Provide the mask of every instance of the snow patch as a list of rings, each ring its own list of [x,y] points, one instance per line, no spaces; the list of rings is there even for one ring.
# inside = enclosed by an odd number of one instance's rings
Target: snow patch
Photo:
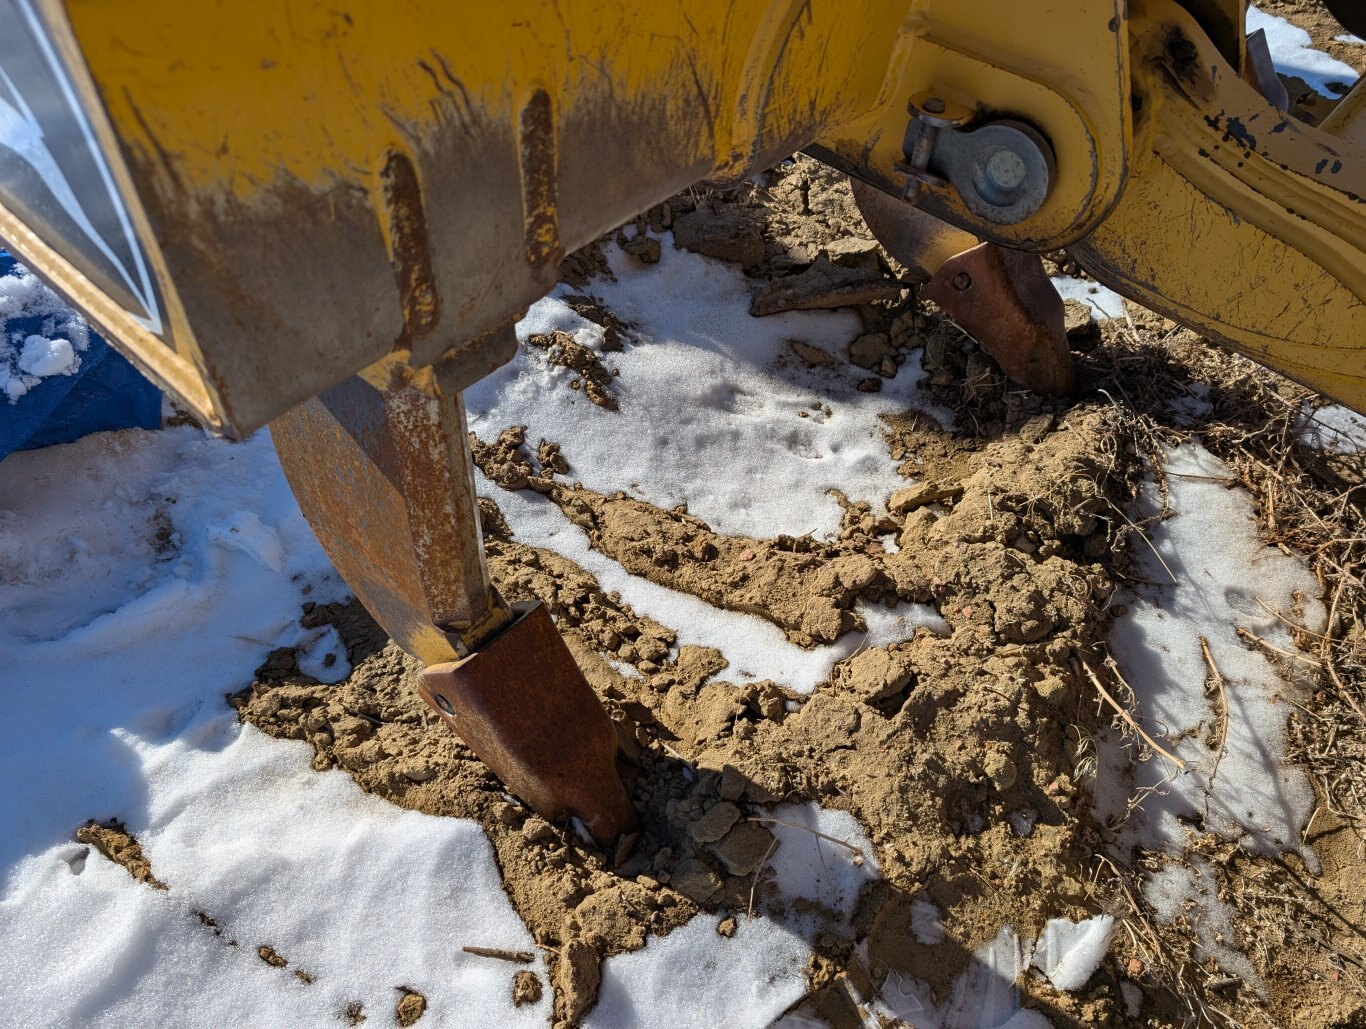
[[[300,633],[300,599],[330,602],[346,595],[293,500],[265,433],[233,445],[188,428],[93,434],[73,444],[13,454],[0,467],[0,637],[9,733],[0,757],[0,777],[26,786],[9,794],[0,855],[0,979],[6,983],[6,1017],[20,1024],[216,1024],[327,1025],[355,1001],[381,1022],[394,1008],[398,983],[424,992],[433,1024],[532,1026],[546,1024],[551,1001],[514,1010],[506,967],[460,954],[464,944],[536,950],[506,898],[488,841],[473,822],[420,815],[366,795],[343,772],[314,772],[309,746],[269,739],[225,709],[222,696],[245,685],[273,639],[297,639],[306,666],[341,648],[334,629]],[[154,890],[88,848],[71,842],[71,831],[89,817],[123,819],[169,891]],[[264,944],[288,959],[288,969],[270,967],[255,952]],[[540,957],[531,968],[547,981]]]
[[[902,603],[893,608],[859,605],[868,628],[866,633],[848,632],[837,643],[806,650],[788,641],[780,629],[760,617],[716,608],[695,596],[663,587],[628,573],[619,563],[592,549],[587,534],[567,518],[553,502],[538,494],[500,490],[476,470],[476,486],[480,495],[495,500],[516,537],[550,549],[576,562],[594,576],[604,592],[617,592],[639,615],[646,615],[677,631],[679,643],[716,647],[730,663],[723,676],[738,685],[770,678],[800,693],[810,693],[818,683],[828,680],[832,666],[866,646],[880,646],[910,638],[922,624],[938,634],[948,634],[949,626],[929,605]]]
[[[644,949],[612,957],[603,962],[598,1004],[585,1018],[584,1029],[710,1029],[717,1026],[758,1029],[771,1023],[806,992],[805,967],[812,950],[805,941],[789,929],[770,919],[737,919],[737,931],[731,939],[718,935],[716,916],[701,914],[663,938],[651,938]]]
[[[936,1005],[931,989],[927,984],[894,971],[889,974],[872,1006],[875,1015],[901,1021],[918,1029],[1052,1029],[1052,1023],[1040,1012],[1021,1008],[1016,982],[1029,963],[1013,927],[1003,926],[995,939],[977,950],[965,970],[956,980],[950,997],[941,1005]]]
[[[780,843],[768,861],[780,892],[790,898],[801,898],[818,903],[840,918],[851,917],[861,886],[880,878],[880,870],[875,857],[875,850],[858,821],[848,812],[823,809],[814,804],[780,806],[771,811],[772,822],[764,821]],[[845,842],[848,847],[820,838],[816,833]],[[797,922],[807,928],[805,916],[797,915]]]
[[[1187,865],[1170,863],[1148,877],[1143,887],[1144,896],[1162,922],[1169,924],[1183,920],[1190,926],[1198,943],[1197,955],[1199,959],[1214,958],[1224,971],[1239,977],[1260,991],[1265,987],[1247,956],[1229,945],[1239,940],[1234,928],[1234,909],[1218,897],[1218,882],[1210,865],[1202,859],[1191,857]]]
[[[1124,300],[1119,294],[1097,282],[1072,276],[1053,276],[1051,281],[1063,299],[1077,300],[1091,307],[1095,317],[1099,320],[1123,319],[1125,315]]]
[[[1263,12],[1254,5],[1249,5],[1246,16],[1246,32],[1250,34],[1260,29],[1265,30],[1269,51],[1276,70],[1283,75],[1299,77],[1320,94],[1335,99],[1341,97],[1347,90],[1330,88],[1330,83],[1346,88],[1356,81],[1357,73],[1352,67],[1312,48],[1310,34],[1286,20]]]
[[[1077,923],[1064,919],[1049,919],[1036,944],[1031,961],[1032,965],[1040,970],[1055,988],[1062,991],[1074,991],[1083,988],[1107,953],[1114,927],[1114,918],[1109,915],[1099,915]]]
[[[1347,455],[1366,452],[1366,417],[1342,405],[1328,405],[1313,411],[1306,401],[1301,412],[1299,438],[1304,444],[1318,450]]]
[[[26,374],[41,378],[60,374],[73,375],[80,364],[70,341],[63,339],[48,339],[44,336],[33,334],[26,338],[17,360],[18,367]]]
[[[72,375],[80,369],[80,354],[89,348],[89,330],[86,322],[22,265],[15,264],[0,280],[0,326],[28,319],[39,319],[39,333],[16,331],[0,332],[0,389],[9,403],[14,404],[45,378],[57,374]]]
[[[1238,635],[1240,627],[1278,648],[1294,650],[1289,621],[1320,631],[1326,618],[1316,580],[1301,561],[1259,541],[1255,509],[1228,466],[1194,442],[1167,452],[1164,462],[1171,516],[1147,529],[1148,544],[1139,543],[1138,574],[1157,585],[1125,599],[1129,609],[1112,627],[1109,646],[1136,699],[1135,716],[1161,745],[1187,763],[1184,773],[1158,754],[1139,762],[1113,731],[1098,736],[1100,767],[1094,799],[1094,815],[1116,829],[1116,845],[1122,854],[1136,848],[1181,856],[1191,824],[1237,841],[1251,852],[1276,855],[1293,849],[1314,869],[1318,861],[1300,837],[1316,801],[1309,779],[1287,756],[1286,721],[1297,686],[1269,661],[1264,650]],[[1209,930],[1202,943],[1229,971],[1247,978],[1247,961],[1214,941],[1231,938],[1210,872],[1170,865],[1148,881],[1149,900],[1175,919],[1184,899],[1198,904]],[[1141,514],[1157,515],[1161,503],[1156,483],[1149,479],[1140,496]]]
[[[844,362],[847,345],[861,333],[859,320],[851,311],[802,311],[757,318],[748,314],[752,285],[735,266],[674,248],[667,233],[658,265],[644,266],[612,245],[604,248],[617,281],[595,281],[590,288],[617,316],[637,327],[622,351],[601,354],[604,365],[621,373],[612,381],[622,412],[599,409],[567,384],[575,373],[549,364],[535,348],[521,347],[515,360],[466,391],[471,429],[488,441],[511,425],[526,425],[531,442],[543,438],[562,444],[572,478],[599,492],[623,491],[666,509],[682,504],[718,532],[764,538],[779,534],[828,536],[839,527],[841,509],[829,492],[835,489],[880,511],[895,465],[887,451],[880,416],[919,407],[950,425],[951,415],[932,406],[917,387],[924,374],[914,353],[878,393],[860,393],[854,386],[869,373]],[[571,333],[581,345],[601,351],[603,330],[574,313],[561,298],[573,291],[564,286],[532,306],[517,328],[519,339],[557,329]],[[837,358],[835,367],[809,368],[788,345],[795,339],[825,350]]]

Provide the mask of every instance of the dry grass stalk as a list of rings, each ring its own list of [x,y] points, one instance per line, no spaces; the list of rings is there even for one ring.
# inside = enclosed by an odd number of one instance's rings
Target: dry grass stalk
[[[1090,666],[1084,662],[1080,662],[1088,677],[1101,696],[1113,709],[1148,745],[1151,749],[1179,768],[1184,773],[1187,769],[1187,763],[1161,746],[1142,728],[1125,707],[1118,702],[1105,687]]]
[[[1229,707],[1226,682],[1215,662],[1206,638],[1202,635],[1199,640],[1203,656],[1209,670],[1211,678],[1219,693],[1221,713],[1220,728],[1212,766],[1208,778],[1207,790],[1211,788],[1223,757],[1227,741],[1229,721]]]

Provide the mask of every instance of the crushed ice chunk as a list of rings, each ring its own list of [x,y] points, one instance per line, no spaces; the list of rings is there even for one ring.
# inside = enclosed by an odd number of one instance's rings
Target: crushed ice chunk
[[[917,899],[911,905],[911,920],[912,932],[919,943],[926,945],[940,944],[945,938],[945,929],[939,909],[932,903],[923,899]]]
[[[35,334],[27,337],[19,354],[18,363],[20,370],[27,374],[42,378],[61,374],[72,375],[78,366],[78,360],[71,343],[65,339],[49,339],[43,336]]]
[[[1100,915],[1075,923],[1067,919],[1049,919],[1034,949],[1032,964],[1042,972],[1056,989],[1066,991],[1080,990],[1087,982],[1107,953],[1114,926],[1114,918],[1109,915]]]

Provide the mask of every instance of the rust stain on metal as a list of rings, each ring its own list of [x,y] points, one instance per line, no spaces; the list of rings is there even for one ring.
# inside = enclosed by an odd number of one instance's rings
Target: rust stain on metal
[[[496,604],[484,561],[463,409],[458,392],[440,390],[433,370],[415,372],[395,361],[379,385],[356,376],[285,414],[270,425],[288,481],[326,552],[367,609],[404,650],[429,663],[455,658],[471,630],[487,623]]]
[[[551,98],[545,90],[537,90],[520,113],[520,146],[519,157],[523,205],[524,235],[527,262],[534,268],[558,264],[565,255],[559,238],[557,200],[557,166],[554,114]]]
[[[517,606],[517,621],[464,660],[430,667],[419,676],[419,694],[511,791],[546,818],[556,820],[570,814],[578,816],[596,840],[605,844],[636,827],[637,817],[616,768],[617,734],[607,712],[587,682],[542,603]]]
[[[1075,371],[1065,332],[1063,303],[1037,255],[1010,250],[985,242],[947,260],[921,290],[921,296],[934,301],[991,355],[1009,378],[1042,394],[1068,394],[1075,386]]]
[[[391,260],[399,291],[404,323],[403,345],[424,337],[435,329],[440,320],[441,303],[431,263],[427,228],[419,181],[412,161],[404,154],[392,152],[380,176],[391,242]]]
[[[912,281],[923,282],[928,280],[948,258],[977,244],[978,237],[947,223],[906,201],[856,179],[850,179],[855,202],[869,229],[881,245],[908,269]]]

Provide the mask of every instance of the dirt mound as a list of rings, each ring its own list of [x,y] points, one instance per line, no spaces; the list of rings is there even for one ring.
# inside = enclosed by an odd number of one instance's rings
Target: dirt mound
[[[868,831],[883,878],[864,887],[852,914],[802,908],[817,924],[805,1012],[840,1027],[866,1024],[857,1005],[906,976],[928,981],[942,1002],[977,949],[1009,924],[1023,937],[1038,934],[1046,919],[1110,913],[1129,921],[1088,989],[1065,994],[1028,975],[1019,982],[1025,1002],[1061,1026],[1121,1024],[1137,987],[1148,1024],[1179,1024],[1214,1003],[1238,1013],[1347,1023],[1362,1007],[1305,982],[1305,964],[1290,935],[1276,954],[1253,955],[1275,988],[1269,1000],[1230,987],[1179,930],[1152,927],[1130,879],[1105,858],[1103,830],[1088,815],[1096,730],[1122,721],[1091,685],[1095,676],[1123,700],[1104,663],[1112,595],[1143,532],[1126,517],[1147,456],[1171,435],[1169,406],[1195,374],[1246,400],[1248,371],[1168,324],[1097,328],[1078,318],[1080,402],[1054,403],[1013,388],[961,331],[918,305],[896,267],[866,234],[840,176],[801,158],[734,192],[690,191],[650,211],[617,241],[648,263],[648,233],[672,227],[676,244],[742,265],[767,304],[854,306],[864,328],[847,355],[874,387],[918,346],[935,400],[958,418],[956,434],[915,412],[887,419],[886,444],[907,483],[888,498],[887,514],[844,498],[841,530],[833,539],[728,537],[690,514],[565,481],[573,456],[513,425],[491,440],[472,440],[476,462],[495,485],[545,495],[627,572],[718,606],[763,617],[806,648],[864,631],[859,604],[930,603],[950,628],[856,651],[807,697],[778,682],[730,684],[720,651],[678,644],[674,629],[637,613],[571,560],[514,538],[493,499],[480,500],[491,574],[505,598],[544,601],[619,730],[623,775],[644,822],[639,840],[609,855],[511,799],[470,752],[431,717],[412,689],[417,669],[354,604],[308,607],[308,625],[336,624],[355,670],[342,684],[321,685],[300,674],[292,650],[272,653],[234,703],[242,718],[273,735],[310,742],[318,769],[341,767],[366,790],[407,808],[477,820],[490,837],[509,897],[549,960],[551,983],[508,964],[509,989],[525,1003],[553,987],[557,1020],[575,1024],[595,1003],[604,958],[640,947],[705,910],[723,914],[719,932],[743,936],[749,917],[789,918],[797,914],[767,874],[776,839],[764,821],[774,804],[807,801],[852,813]],[[1252,925],[1297,874],[1235,852],[1219,853]],[[1212,442],[1246,445],[1270,403],[1263,397],[1241,414],[1224,409],[1200,424]],[[612,401],[610,374],[557,335],[538,342],[582,374],[581,387]],[[1341,836],[1326,853],[1325,897],[1354,903],[1350,879],[1360,867]],[[621,348],[632,330],[586,292],[570,299],[580,313],[604,327],[605,351]],[[912,928],[926,900],[953,926],[953,941],[928,946]],[[567,261],[564,276],[585,292],[606,267],[598,247]],[[1324,915],[1323,937],[1353,942]],[[1284,907],[1286,925],[1316,901]]]
[[[774,683],[730,685],[718,651],[686,646],[673,655],[674,633],[604,593],[584,570],[554,553],[493,534],[486,542],[492,575],[505,597],[546,602],[619,727],[628,785],[644,817],[644,834],[630,853],[604,854],[511,801],[471,753],[430,719],[411,687],[418,667],[392,645],[356,604],[314,608],[308,619],[338,625],[356,670],[335,687],[308,682],[278,653],[236,703],[242,717],[272,734],[311,742],[317,768],[342,767],[369,791],[423,812],[477,819],[492,839],[512,902],[551,957],[558,1017],[573,1022],[593,1002],[601,960],[678,926],[702,908],[741,916],[781,914],[783,900],[759,874],[775,838],[755,817],[776,802],[806,799],[853,812],[868,829],[887,880],[866,891],[859,918],[883,975],[915,957],[890,940],[911,897],[928,895],[979,943],[1006,921],[1036,931],[1042,917],[1090,913],[1080,875],[1090,830],[1076,813],[1078,726],[1095,721],[1081,703],[1076,663],[1104,632],[1101,609],[1111,587],[1092,540],[1116,547],[1101,516],[1123,493],[1123,478],[1090,455],[1117,450],[1105,414],[1084,409],[1053,425],[967,449],[931,427],[889,429],[889,445],[906,446],[911,435],[937,435],[941,456],[924,472],[945,483],[931,506],[906,503],[898,516],[848,528],[837,543],[726,537],[692,516],[560,483],[508,436],[486,452],[485,471],[502,484],[546,492],[627,570],[717,604],[761,615],[806,644],[858,630],[853,601],[932,600],[955,631],[945,639],[922,629],[912,640],[861,650],[807,698]],[[857,933],[830,912],[818,950],[832,984],[850,967]],[[899,530],[903,549],[889,555],[876,534]],[[1009,883],[982,879],[983,868],[1011,868]],[[938,962],[944,986],[963,968],[961,962]],[[1059,901],[1046,911],[1036,899],[1044,888]],[[639,677],[624,677],[609,661],[633,665]]]

